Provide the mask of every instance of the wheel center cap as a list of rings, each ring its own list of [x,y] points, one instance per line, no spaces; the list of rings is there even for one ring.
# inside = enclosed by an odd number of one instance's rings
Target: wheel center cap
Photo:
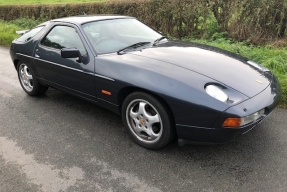
[[[144,119],[140,119],[140,122],[143,126],[145,124],[145,120]]]

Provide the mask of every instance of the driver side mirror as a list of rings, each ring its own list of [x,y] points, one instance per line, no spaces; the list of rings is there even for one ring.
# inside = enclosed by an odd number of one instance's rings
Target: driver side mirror
[[[79,50],[76,48],[64,48],[62,49],[61,50],[61,57],[64,58],[80,58],[76,61],[80,63],[82,62],[81,58],[81,54]]]

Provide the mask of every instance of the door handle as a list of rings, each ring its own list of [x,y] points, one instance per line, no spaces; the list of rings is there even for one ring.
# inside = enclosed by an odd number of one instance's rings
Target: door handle
[[[35,53],[35,57],[37,58],[41,58],[40,57],[37,53],[39,52],[39,49],[36,49]]]

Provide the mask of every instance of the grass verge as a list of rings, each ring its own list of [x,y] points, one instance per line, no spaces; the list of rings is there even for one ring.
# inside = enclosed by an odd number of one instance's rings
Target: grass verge
[[[41,21],[33,20],[34,19],[29,19],[21,18],[23,19],[19,19],[9,22],[4,21],[0,20],[0,45],[7,46],[9,46],[13,40],[19,37],[16,33],[17,30],[30,29],[41,23]]]
[[[0,6],[3,5],[16,5],[39,4],[65,4],[70,3],[68,4],[75,3],[83,3],[100,2],[104,2],[108,0],[7,0],[0,0]]]
[[[263,46],[254,46],[247,43],[241,42],[235,42],[229,39],[223,38],[220,34],[218,37],[211,40],[185,39],[182,40],[186,41],[190,41],[209,45],[224,49],[241,55],[259,63],[263,65],[272,71],[278,78],[281,85],[282,91],[282,97],[279,105],[282,107],[287,108],[287,48],[277,48],[274,46],[269,45]],[[8,22],[0,21],[0,45],[9,46],[12,41],[19,36],[14,32],[17,30],[28,29],[40,23],[41,22],[30,19],[18,19],[14,21]]]
[[[14,32],[21,29],[21,27],[15,24],[9,22],[0,21],[0,45],[9,46],[14,39],[20,36]]]

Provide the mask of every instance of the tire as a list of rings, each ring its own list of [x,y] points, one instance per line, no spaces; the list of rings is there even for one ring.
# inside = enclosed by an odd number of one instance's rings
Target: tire
[[[141,92],[135,92],[127,96],[123,103],[122,110],[122,119],[125,127],[128,133],[134,142],[143,147],[149,149],[158,149],[162,148],[168,144],[172,140],[174,136],[174,128],[173,121],[170,114],[168,109],[164,104],[154,97],[148,94]]]
[[[20,61],[17,66],[17,70],[18,76],[19,81],[23,89],[27,94],[31,96],[35,96],[43,94],[47,91],[49,87],[48,86],[44,86],[39,83],[35,76],[35,74],[32,69],[30,65],[22,62]]]

